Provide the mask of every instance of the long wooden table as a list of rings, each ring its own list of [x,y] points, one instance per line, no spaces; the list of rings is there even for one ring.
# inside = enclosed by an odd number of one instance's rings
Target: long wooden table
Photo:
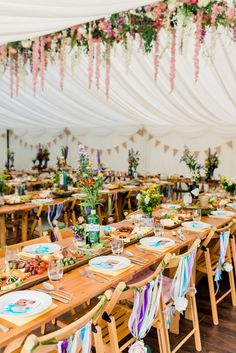
[[[69,304],[65,304],[58,302],[54,303],[58,306],[51,311],[20,327],[5,320],[1,319],[1,323],[5,326],[11,329],[3,335],[0,335],[0,347],[7,346],[12,340],[28,334],[38,327],[47,323],[53,319],[58,317],[76,307],[94,298],[103,293],[107,290],[115,286],[122,281],[126,282],[132,279],[136,275],[152,265],[159,263],[166,253],[159,253],[155,254],[146,252],[144,253],[138,250],[135,244],[133,244],[127,247],[127,250],[132,251],[135,256],[145,258],[147,263],[140,265],[133,264],[133,267],[120,275],[100,283],[90,278],[86,278],[81,276],[79,271],[87,266],[87,264],[80,266],[64,274],[61,284],[64,290],[74,294],[73,299]],[[176,252],[189,245],[197,238],[201,238],[204,239],[210,230],[198,233],[185,231],[186,240],[182,242],[177,242],[175,247],[171,248],[172,253]],[[220,228],[227,224],[230,220],[230,218],[218,218],[202,217],[203,221],[208,223],[213,227]],[[72,238],[67,238],[60,244],[63,246],[72,247]],[[30,281],[30,289],[35,289],[40,287],[40,284],[35,285],[33,275]],[[172,231],[165,231],[165,236],[175,240],[177,239],[172,235]],[[43,282],[46,276],[41,276]],[[40,277],[36,276],[38,282]],[[0,262],[4,260],[1,258]]]

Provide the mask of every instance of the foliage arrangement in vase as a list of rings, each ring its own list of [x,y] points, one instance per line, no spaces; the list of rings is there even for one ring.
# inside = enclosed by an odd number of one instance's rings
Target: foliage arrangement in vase
[[[157,186],[158,185],[154,185],[150,187],[149,187],[144,190],[143,190],[137,195],[138,205],[138,209],[142,210],[144,212],[144,216],[147,218],[152,218],[152,212],[154,208],[158,205],[160,201],[163,196],[162,194],[159,194],[157,190],[159,190]]]
[[[132,178],[137,178],[137,168],[139,164],[140,157],[140,153],[139,151],[135,151],[133,150],[135,149],[131,148],[128,153],[128,176]]]
[[[86,225],[84,224],[77,224],[71,227],[72,232],[73,230],[74,243],[76,247],[83,247],[85,245],[86,237]]]
[[[0,196],[3,196],[5,193],[7,189],[6,180],[7,177],[6,176],[3,172],[0,171]]]
[[[61,149],[61,157],[57,157],[57,162],[58,168],[62,168],[66,167],[67,163],[67,161],[69,148],[66,144],[66,146],[62,146]]]
[[[184,148],[183,156],[180,158],[180,162],[185,162],[186,165],[189,169],[191,176],[192,183],[190,186],[190,190],[191,194],[194,199],[197,199],[199,194],[199,187],[197,183],[198,183],[201,176],[201,172],[200,172],[203,167],[197,160],[193,152],[191,152],[189,148],[185,145]]]
[[[231,196],[235,196],[236,190],[236,179],[231,178],[224,176],[222,176],[221,179],[221,184],[224,190],[230,193]]]
[[[211,150],[209,147],[208,154],[208,155],[206,159],[205,160],[205,170],[206,180],[212,180],[214,174],[214,170],[219,167],[219,157],[217,153],[218,152],[212,153],[211,154]]]
[[[37,168],[38,168],[38,170],[46,169],[48,164],[50,154],[49,150],[45,147],[44,147],[40,144],[39,143],[38,150],[38,151],[36,155],[35,159],[33,159],[34,167]],[[38,162],[38,163],[36,166],[35,163]]]
[[[92,168],[92,162],[91,162],[88,154],[85,149],[83,145],[80,145],[79,148],[78,171],[78,185],[83,193],[86,194],[86,199],[82,202],[82,206],[84,206],[90,213],[87,217],[87,224],[86,231],[88,235],[87,238],[88,243],[91,245],[99,242],[99,236],[100,228],[99,223],[99,218],[96,213],[96,207],[99,202],[99,191],[103,184],[103,174],[99,172],[95,174]]]

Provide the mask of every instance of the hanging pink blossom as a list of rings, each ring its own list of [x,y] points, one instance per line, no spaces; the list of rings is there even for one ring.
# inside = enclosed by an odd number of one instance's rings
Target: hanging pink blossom
[[[154,80],[157,80],[159,64],[159,44],[160,46],[159,33],[160,29],[157,29],[156,33],[156,37],[154,51]]]
[[[77,32],[77,28],[78,29],[80,25],[75,25],[71,27],[70,32],[71,37],[73,37],[75,32],[76,30]]]
[[[92,85],[93,73],[93,67],[94,51],[94,45],[93,40],[91,37],[89,40],[89,50],[88,67],[88,77],[89,83],[89,87],[90,89]]]
[[[65,47],[64,38],[61,38],[61,42],[60,57],[60,87],[63,92],[64,84],[65,68]]]
[[[15,70],[16,86],[16,96],[20,95],[19,94],[19,59],[18,54],[15,59]]]
[[[223,12],[224,12],[224,7],[222,6],[220,6],[216,4],[215,3],[212,7],[211,22],[214,25],[216,22],[216,20],[219,14]]]
[[[45,66],[45,53],[44,42],[44,38],[43,35],[40,39],[40,69],[41,85],[41,89],[44,90],[44,82]]]
[[[199,56],[201,44],[202,38],[202,22],[203,12],[201,11],[199,11],[197,17],[196,26],[195,41],[194,60],[194,74],[195,82],[197,82],[199,74]]]
[[[14,92],[14,59],[12,55],[10,55],[10,94],[11,98],[13,98]]]
[[[231,8],[228,8],[226,12],[226,16],[229,21],[233,20],[233,19],[235,15],[235,11],[234,7],[229,7]]]
[[[111,67],[110,56],[110,47],[108,46],[106,50],[106,67],[105,80],[106,94],[107,98],[109,98],[110,84],[110,71]]]
[[[0,56],[1,62],[3,65],[4,72],[6,71],[7,63],[7,49],[6,45],[1,45],[0,48]]]
[[[39,38],[36,38],[33,44],[32,51],[32,70],[33,84],[33,88],[34,96],[36,93],[36,84],[38,75],[39,61],[39,55],[40,43]]]
[[[174,88],[174,84],[176,73],[176,29],[172,29],[172,37],[171,52],[171,56],[170,73],[170,92],[172,92]]]
[[[96,86],[99,91],[100,85],[100,74],[101,58],[101,41],[99,40],[97,41],[96,50]]]

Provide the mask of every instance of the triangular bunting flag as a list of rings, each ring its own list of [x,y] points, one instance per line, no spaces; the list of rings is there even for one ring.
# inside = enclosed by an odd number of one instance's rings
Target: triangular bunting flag
[[[95,150],[94,148],[91,148],[91,154],[93,154]]]
[[[149,134],[148,137],[148,141],[151,141],[149,140],[153,139],[154,136],[151,134]]]
[[[175,157],[178,152],[178,149],[173,149],[173,156]]]
[[[227,146],[232,149],[233,149],[233,141],[231,140],[227,142],[226,141]]]
[[[76,139],[76,137],[74,136],[72,136],[72,141],[73,143]]]
[[[115,149],[118,154],[119,151],[119,146],[116,146]]]
[[[48,147],[52,146],[51,145],[50,141],[48,144]]]
[[[194,153],[194,157],[197,158],[199,157],[200,151],[195,151]]]
[[[132,136],[128,139],[133,142],[136,140],[134,140],[134,136]]]
[[[56,138],[52,141],[56,144],[57,140]]]
[[[157,147],[160,143],[160,141],[158,140],[155,141],[155,146]]]
[[[108,156],[109,155],[111,154],[111,149],[107,149]]]
[[[125,143],[122,143],[122,145],[126,150],[127,148],[127,142],[123,142]]]
[[[204,152],[208,157],[209,151],[209,150],[204,150]]]
[[[164,152],[167,152],[168,151],[170,147],[168,145],[164,144]]]
[[[143,129],[139,129],[137,132],[138,135],[143,136],[144,134],[144,133]]]
[[[221,146],[217,146],[216,148],[215,146],[215,150],[219,155],[221,152]]]
[[[70,135],[72,133],[66,128],[65,127],[64,132],[66,135]]]
[[[63,135],[61,134],[59,134],[58,137],[60,139],[62,139]]]

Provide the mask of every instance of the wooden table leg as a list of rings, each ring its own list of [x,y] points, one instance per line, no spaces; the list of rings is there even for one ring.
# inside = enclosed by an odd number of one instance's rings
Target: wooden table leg
[[[23,242],[28,240],[28,235],[27,237],[28,229],[28,212],[24,212],[22,215],[22,234],[21,239],[22,237],[21,241]]]
[[[1,247],[4,247],[6,244],[6,229],[5,216],[6,215],[2,214],[0,216],[0,243]]]

